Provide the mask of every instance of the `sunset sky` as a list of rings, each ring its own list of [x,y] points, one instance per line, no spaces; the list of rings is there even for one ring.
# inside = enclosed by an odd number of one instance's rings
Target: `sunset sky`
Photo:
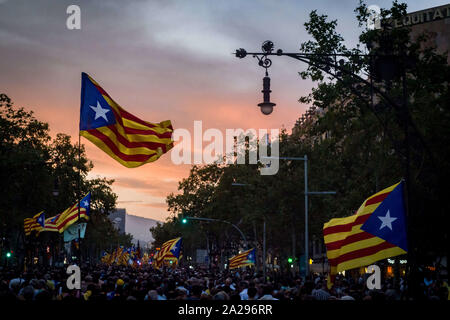
[[[228,128],[291,128],[307,107],[298,102],[298,98],[311,90],[312,82],[301,80],[297,72],[304,70],[305,65],[285,57],[275,57],[269,71],[272,81],[272,99],[277,105],[270,116],[264,116],[256,105],[262,101],[262,81],[264,71],[254,58],[237,59],[232,54],[238,47],[258,52],[262,42],[269,39],[286,52],[298,51],[300,43],[308,39],[303,25],[308,19],[309,12],[315,9],[333,19],[338,19],[338,31],[342,33],[349,46],[354,46],[360,31],[353,11],[359,1],[316,0],[312,1],[265,0],[257,1],[168,0],[128,1],[0,0],[0,92],[6,93],[17,105],[33,111],[38,119],[49,123],[52,136],[60,132],[72,135],[74,142],[78,140],[81,71],[88,73],[126,110],[142,119],[152,122],[171,120],[174,128],[186,128],[193,134],[194,120],[203,120],[203,129],[218,128],[224,132]],[[119,195],[118,207],[126,208],[128,213],[163,221],[168,215],[165,198],[170,192],[177,192],[178,181],[187,176],[191,166],[171,164],[170,151],[157,161],[134,169],[125,168],[82,137],[87,149],[87,154],[94,164],[90,177],[100,176],[116,179],[112,189]],[[81,30],[67,30],[66,25],[66,7],[75,3],[81,7]],[[409,12],[446,4],[446,0],[407,1]],[[389,7],[391,0],[367,2],[382,7]]]

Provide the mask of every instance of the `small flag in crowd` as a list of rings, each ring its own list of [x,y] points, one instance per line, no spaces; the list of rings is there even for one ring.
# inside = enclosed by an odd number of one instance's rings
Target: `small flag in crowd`
[[[58,215],[45,219],[44,227],[39,232],[47,231],[54,232],[58,232],[57,221],[61,214],[58,214]]]
[[[25,235],[28,236],[30,235],[32,231],[36,231],[38,232],[44,228],[45,222],[45,212],[43,211],[30,218],[28,218],[24,219],[24,227]]]
[[[125,247],[121,246],[114,251],[110,254],[103,251],[101,259],[102,263],[109,265],[125,266],[129,265],[135,267],[142,265],[141,261],[137,258],[139,255],[138,251],[133,247],[123,248]],[[148,254],[146,262],[148,263]]]
[[[63,232],[70,226],[74,223],[78,221],[78,213],[80,218],[83,218],[89,221],[90,215],[90,204],[91,192],[85,195],[81,201],[76,203],[61,213],[56,222],[55,221],[59,233]]]
[[[104,251],[102,253],[101,262],[105,264],[108,264],[110,259],[110,255],[111,256],[108,252]]]
[[[323,231],[330,271],[328,286],[330,289],[337,273],[346,270],[366,266],[383,259],[407,253],[407,236],[403,195],[404,182],[402,181],[375,194],[365,200],[354,216],[343,218],[335,218],[324,224]]]
[[[172,239],[166,242],[161,246],[161,250],[157,253],[154,259],[154,266],[159,269],[162,265],[165,259],[171,259],[172,261],[176,260],[177,261],[177,263],[180,258],[180,254],[182,242],[182,238],[180,237],[178,238]]]
[[[247,266],[254,265],[256,260],[255,257],[255,249],[252,249],[245,251],[229,259],[229,269],[233,269]]]
[[[173,130],[170,119],[159,123],[153,123],[142,120],[126,111],[113,100],[108,94],[95,80],[85,73],[82,73],[81,103],[80,118],[80,134],[89,140],[117,161],[126,167],[133,168],[156,160],[173,147],[172,134]]]

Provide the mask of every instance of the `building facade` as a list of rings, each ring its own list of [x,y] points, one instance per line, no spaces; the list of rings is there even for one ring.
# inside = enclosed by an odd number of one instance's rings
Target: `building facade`
[[[413,39],[425,32],[430,34],[431,38],[424,45],[428,47],[436,47],[438,53],[442,54],[447,53],[447,62],[450,63],[450,4],[409,13],[404,19],[394,21],[394,27],[409,26],[411,27],[411,35]]]

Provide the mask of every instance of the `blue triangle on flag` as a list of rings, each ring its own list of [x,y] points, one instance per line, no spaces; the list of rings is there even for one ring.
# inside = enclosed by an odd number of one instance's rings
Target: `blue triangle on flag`
[[[80,202],[80,207],[86,209],[86,215],[89,216],[90,214],[90,208],[91,196],[91,192],[89,192]]]
[[[44,212],[38,217],[37,222],[42,227],[44,228],[45,224],[45,214]]]
[[[407,241],[407,233],[404,202],[403,195],[404,182],[402,181],[385,199],[375,210],[361,227],[361,230],[365,231],[394,245],[395,245],[406,251],[408,250]]]
[[[80,120],[80,130],[88,130],[114,124],[116,123],[115,117],[112,109],[99,90],[86,73],[82,73],[82,88]]]

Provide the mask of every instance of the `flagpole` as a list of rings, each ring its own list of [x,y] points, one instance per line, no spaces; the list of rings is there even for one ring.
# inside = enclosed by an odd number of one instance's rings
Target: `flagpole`
[[[81,136],[79,131],[78,151],[78,162],[79,160],[78,169],[78,197],[77,195],[78,201],[78,224],[80,223],[80,219],[81,191]],[[78,263],[81,268],[81,242],[80,240],[81,236],[81,232],[79,226],[78,229]]]

